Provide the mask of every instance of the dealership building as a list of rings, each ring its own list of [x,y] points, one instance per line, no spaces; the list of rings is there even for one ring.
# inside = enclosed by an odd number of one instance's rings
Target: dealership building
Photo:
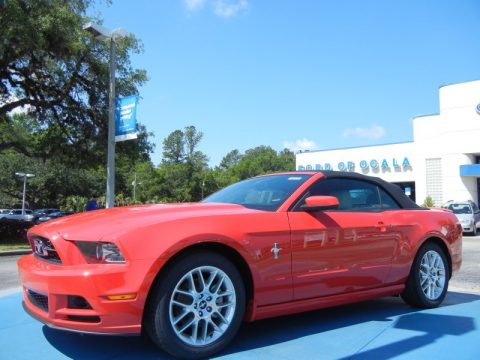
[[[413,121],[413,141],[409,142],[350,148],[303,152],[296,155],[296,170],[333,170],[350,171],[380,177],[387,181],[398,184],[406,193],[420,205],[429,196],[433,199],[435,206],[439,206],[449,200],[472,200],[479,204],[480,152],[480,80],[440,87],[439,92],[440,114],[415,117]]]

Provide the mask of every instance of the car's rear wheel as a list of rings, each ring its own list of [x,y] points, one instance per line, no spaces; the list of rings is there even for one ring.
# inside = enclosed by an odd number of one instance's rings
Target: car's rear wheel
[[[227,259],[220,255],[209,252],[201,252],[184,257],[173,265],[157,284],[147,310],[145,321],[146,331],[156,344],[175,357],[193,359],[208,357],[220,351],[233,339],[241,324],[245,309],[245,288],[240,274],[235,266]]]
[[[434,243],[427,243],[421,247],[416,256],[411,268],[409,276],[407,280],[406,287],[402,295],[405,302],[414,307],[427,308],[433,308],[439,306],[442,302],[447,292],[450,273],[448,262],[442,248],[438,245]]]

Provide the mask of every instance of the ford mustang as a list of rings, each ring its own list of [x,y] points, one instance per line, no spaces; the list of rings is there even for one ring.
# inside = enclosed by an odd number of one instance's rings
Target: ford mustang
[[[285,173],[260,176],[237,183],[215,193],[200,203],[133,206],[99,210],[58,219],[33,227],[27,234],[34,253],[21,258],[18,263],[24,296],[23,303],[26,311],[49,326],[70,331],[104,334],[148,334],[155,344],[176,357],[193,359],[211,356],[225,348],[237,332],[242,322],[312,310],[386,296],[400,296],[410,305],[423,308],[439,307],[445,297],[451,275],[460,269],[462,228],[454,214],[447,210],[421,208],[406,196],[399,187],[374,177],[344,172],[323,171]]]

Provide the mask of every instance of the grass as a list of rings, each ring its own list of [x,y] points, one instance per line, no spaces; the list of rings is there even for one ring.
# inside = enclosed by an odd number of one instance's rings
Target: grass
[[[10,242],[6,242],[4,243],[0,243],[0,251],[5,251],[24,250],[29,250],[30,248],[29,244],[28,243]]]

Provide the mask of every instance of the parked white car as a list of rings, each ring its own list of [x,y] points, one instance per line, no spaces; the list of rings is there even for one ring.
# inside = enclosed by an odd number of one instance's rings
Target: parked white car
[[[480,226],[480,211],[478,207],[474,202],[469,200],[470,201],[450,201],[442,206],[452,211],[456,215],[460,222],[462,226],[463,232],[468,233],[474,236],[477,235],[477,231]]]

